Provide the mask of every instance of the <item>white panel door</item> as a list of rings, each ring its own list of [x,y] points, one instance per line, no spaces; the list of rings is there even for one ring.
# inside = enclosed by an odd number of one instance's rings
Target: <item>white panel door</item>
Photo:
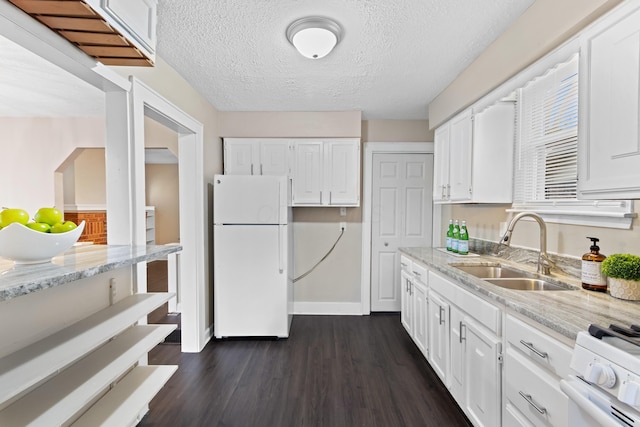
[[[433,154],[409,154],[377,153],[373,155],[372,179],[371,260],[371,311],[400,311],[399,262],[398,247],[431,246],[433,158]]]

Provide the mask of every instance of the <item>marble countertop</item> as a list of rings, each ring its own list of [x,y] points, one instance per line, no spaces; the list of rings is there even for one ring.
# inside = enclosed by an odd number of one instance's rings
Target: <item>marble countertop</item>
[[[544,279],[552,282],[558,282],[575,287],[575,290],[561,291],[519,291],[502,288],[459,270],[450,264],[483,264],[498,263],[512,266],[535,275],[535,270],[528,265],[513,262],[503,258],[483,255],[476,257],[465,258],[451,255],[432,248],[400,248],[401,252],[427,265],[430,270],[442,273],[470,291],[531,319],[575,341],[578,331],[586,331],[591,323],[608,327],[612,323],[627,325],[640,323],[640,302],[628,301],[615,298],[606,293],[582,290],[580,281],[574,277],[555,273]]]
[[[45,289],[57,286],[80,279],[85,278],[140,262],[159,259],[171,253],[181,251],[182,247],[178,245],[136,246],[99,245],[83,245],[74,247],[63,254],[53,258],[51,262],[31,265],[16,265],[11,261],[0,258],[0,302]]]

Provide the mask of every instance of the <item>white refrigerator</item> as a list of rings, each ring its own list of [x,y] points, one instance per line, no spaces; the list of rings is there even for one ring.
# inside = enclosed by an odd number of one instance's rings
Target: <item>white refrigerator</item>
[[[285,176],[260,176],[216,175],[214,179],[213,197],[214,227],[214,334],[216,338],[231,337],[288,337],[293,313],[293,278],[291,209],[288,205],[289,181]]]

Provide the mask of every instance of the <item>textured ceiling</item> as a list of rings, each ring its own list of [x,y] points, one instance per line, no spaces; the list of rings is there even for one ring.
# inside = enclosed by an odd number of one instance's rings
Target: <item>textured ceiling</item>
[[[199,0],[160,0],[158,8],[158,54],[176,69],[220,111],[331,111],[360,110],[364,119],[427,119],[427,105],[503,31],[532,4],[533,0]],[[301,57],[288,42],[285,35],[287,25],[299,17],[322,14],[335,20],[343,27],[343,39],[334,51],[323,59],[313,60]]]

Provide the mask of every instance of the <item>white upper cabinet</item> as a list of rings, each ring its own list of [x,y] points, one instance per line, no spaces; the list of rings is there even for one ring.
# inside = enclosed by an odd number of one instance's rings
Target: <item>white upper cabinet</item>
[[[513,150],[515,134],[515,107],[513,102],[499,102],[473,116],[470,108],[440,127],[435,131],[434,190],[434,201],[441,203],[510,203],[512,199],[513,159]]]
[[[434,155],[434,182],[433,199],[437,202],[444,202],[448,201],[450,192],[449,177],[449,154],[450,150],[449,146],[450,134],[450,123],[446,123],[435,130]]]
[[[360,175],[359,171],[360,155],[360,145],[358,140],[325,141],[325,170],[326,182],[328,194],[328,205],[359,205],[359,183]]]
[[[360,178],[360,141],[356,139],[332,139],[320,141],[293,141],[294,163],[292,180],[293,206],[359,206]]]
[[[471,166],[472,144],[472,122],[471,109],[466,111],[452,119],[450,123],[449,152],[449,179],[450,189],[449,200],[453,202],[471,200]]]
[[[640,198],[640,9],[637,2],[628,2],[590,29],[582,41],[580,71],[579,146],[579,176],[578,185],[579,197],[585,199],[623,199]]]
[[[225,138],[224,143],[224,173],[230,175],[265,175],[290,176],[289,159],[289,140],[273,139]]]
[[[303,141],[295,143],[294,150],[294,157],[293,180],[292,190],[293,194],[293,205],[321,205],[323,198],[323,170],[322,166],[323,154],[322,150],[323,146],[322,141]]]
[[[106,20],[108,24],[115,28],[126,38],[144,53],[153,61],[155,57],[156,45],[157,0],[86,0],[89,5]]]

